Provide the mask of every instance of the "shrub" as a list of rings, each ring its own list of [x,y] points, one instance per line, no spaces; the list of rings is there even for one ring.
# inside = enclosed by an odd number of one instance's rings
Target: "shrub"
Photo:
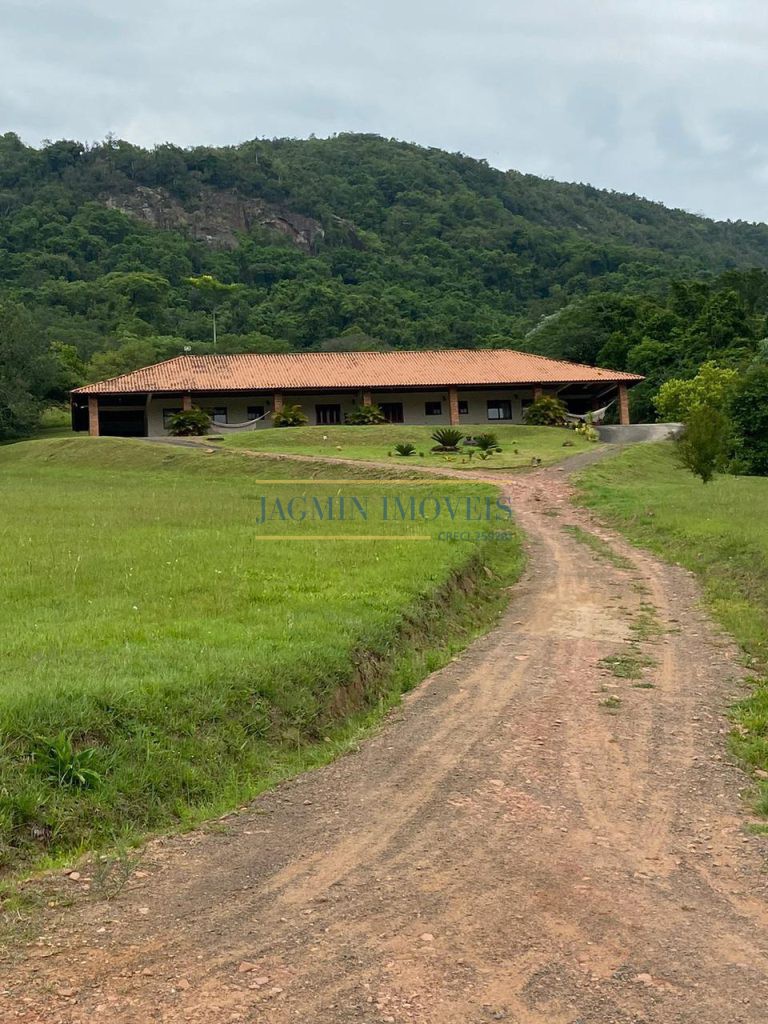
[[[282,410],[273,413],[273,422],[275,426],[280,427],[302,426],[308,424],[308,418],[299,404],[284,406]]]
[[[395,454],[402,457],[409,457],[416,454],[416,449],[414,444],[407,442],[405,443],[399,443],[394,446]]]
[[[757,365],[742,376],[736,386],[730,407],[734,438],[734,454],[740,470],[745,473],[764,476],[768,475],[768,366]]]
[[[543,396],[535,401],[525,412],[524,417],[526,424],[544,426],[563,426],[566,422],[566,414],[567,410],[564,404],[560,399],[549,396]]]
[[[169,425],[169,433],[173,436],[183,437],[188,436],[204,436],[211,426],[211,417],[204,411],[198,408],[177,412],[171,419]]]
[[[442,427],[437,429],[432,433],[431,438],[437,443],[431,451],[446,452],[457,452],[459,443],[463,440],[464,434],[462,430],[450,427]]]
[[[574,428],[574,432],[591,442],[596,442],[600,439],[597,431],[594,427],[592,421],[592,415],[589,413],[584,421],[580,421]]]
[[[358,425],[379,424],[387,421],[379,405],[372,404],[370,405],[354,406],[352,410],[345,415],[345,422],[350,425]]]
[[[477,436],[475,439],[475,447],[481,452],[490,454],[502,451],[498,443],[496,435],[490,431]]]
[[[695,475],[700,477],[705,484],[711,480],[715,472],[724,469],[729,437],[729,421],[725,415],[717,409],[707,405],[700,405],[693,408],[685,425],[684,431],[677,440],[677,450],[680,463]]]

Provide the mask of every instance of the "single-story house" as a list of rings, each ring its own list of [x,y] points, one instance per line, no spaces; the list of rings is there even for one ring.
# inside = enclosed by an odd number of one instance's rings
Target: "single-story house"
[[[71,394],[73,430],[88,430],[91,435],[160,436],[167,432],[169,421],[176,412],[194,407],[204,408],[222,429],[247,424],[255,429],[272,426],[272,415],[288,404],[299,404],[311,423],[327,426],[344,422],[346,414],[356,405],[378,404],[391,423],[442,425],[521,423],[526,407],[542,395],[558,396],[572,412],[581,414],[617,402],[620,422],[629,423],[628,388],[642,380],[641,376],[553,359],[507,349],[470,350],[413,351],[211,355],[183,355],[123,375],[75,389]]]

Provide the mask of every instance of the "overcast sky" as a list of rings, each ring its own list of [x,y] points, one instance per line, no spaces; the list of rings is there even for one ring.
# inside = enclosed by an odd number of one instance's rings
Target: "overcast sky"
[[[635,193],[718,218],[768,220],[768,0],[427,0],[72,0],[0,0],[0,131],[15,130],[31,145],[45,138],[101,139],[110,131],[135,143],[230,144],[254,137],[324,135],[342,131],[373,132],[487,158],[493,165]]]

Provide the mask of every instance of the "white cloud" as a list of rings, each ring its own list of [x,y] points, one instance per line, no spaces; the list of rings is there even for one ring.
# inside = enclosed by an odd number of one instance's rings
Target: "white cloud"
[[[0,112],[3,126],[35,144],[45,137],[101,138],[110,130],[139,143],[233,143],[255,136],[324,134],[346,130],[373,131],[488,158],[495,165],[634,192],[716,216],[768,219],[765,177],[768,160],[768,76],[764,56],[768,42],[768,13],[763,0],[496,0],[273,0],[138,0],[128,5],[111,0],[3,0],[3,35],[0,41]]]

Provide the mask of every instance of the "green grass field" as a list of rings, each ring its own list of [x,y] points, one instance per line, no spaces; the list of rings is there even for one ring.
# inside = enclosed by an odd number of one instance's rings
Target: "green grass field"
[[[124,440],[77,438],[29,442],[0,448],[4,503],[0,541],[0,864],[7,867],[194,821],[235,805],[276,780],[334,755],[369,718],[489,624],[504,602],[503,587],[516,577],[522,561],[518,539],[489,541],[435,539],[443,523],[386,521],[376,513],[385,494],[407,500],[449,494],[483,500],[496,496],[495,488],[470,482],[402,481],[353,467],[340,484],[337,466],[303,466]],[[371,503],[372,519],[258,522],[262,502],[317,499],[321,512],[331,498],[352,497]],[[493,566],[493,580],[481,569]]]
[[[494,432],[503,451],[485,461],[478,459],[476,454],[470,459],[468,453],[454,456],[430,452],[434,427],[384,424],[360,426],[304,427],[256,430],[226,436],[224,442],[227,447],[282,453],[328,456],[355,460],[389,462],[410,467],[436,466],[487,472],[497,470],[521,469],[531,465],[533,459],[541,459],[543,464],[552,464],[566,457],[595,446],[570,430],[548,427],[468,425],[464,428],[469,433]],[[407,458],[394,455],[394,444],[412,442],[420,454]]]
[[[768,478],[719,476],[707,486],[677,465],[672,444],[634,446],[618,457],[594,465],[578,478],[584,502],[597,509],[633,541],[698,574],[713,613],[745,649],[756,674],[765,675],[768,663]],[[768,680],[756,679],[753,695],[733,709],[737,726],[733,740],[736,751],[754,767],[768,771]],[[758,803],[762,813],[768,813],[768,786],[762,784]]]

